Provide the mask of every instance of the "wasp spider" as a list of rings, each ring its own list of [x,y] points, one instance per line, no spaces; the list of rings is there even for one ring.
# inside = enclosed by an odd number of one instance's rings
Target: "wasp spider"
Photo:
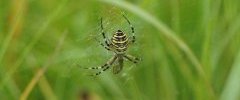
[[[104,47],[106,50],[114,52],[114,56],[110,59],[107,62],[107,63],[99,67],[95,67],[87,68],[85,69],[103,69],[100,71],[93,75],[98,75],[107,70],[114,64],[113,69],[112,69],[114,74],[116,74],[120,72],[122,70],[124,62],[124,59],[126,59],[134,63],[137,63],[140,59],[131,55],[127,54],[126,55],[126,51],[129,45],[135,42],[135,39],[134,28],[131,24],[127,17],[123,15],[123,16],[130,26],[132,34],[132,36],[131,37],[126,35],[127,34],[121,31],[122,30],[117,30],[113,35],[110,40],[106,37],[103,26],[102,21],[103,23],[102,17],[101,20],[101,32],[105,42],[105,44],[99,41],[98,41],[100,45]]]

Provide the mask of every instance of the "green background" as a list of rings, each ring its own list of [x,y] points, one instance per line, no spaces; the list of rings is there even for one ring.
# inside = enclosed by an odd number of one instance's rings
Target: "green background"
[[[0,99],[3,100],[44,100],[113,100],[240,100],[240,94],[240,4],[240,0],[0,0]],[[117,75],[113,74],[111,68],[95,78],[87,75],[93,74],[101,70],[88,70],[82,68],[84,67],[96,67],[104,64],[113,56],[113,52],[107,51],[99,45],[95,38],[103,42],[100,27],[100,18],[103,17],[103,24],[109,38],[119,29],[123,30],[127,35],[131,35],[129,26],[122,16],[122,14],[126,15],[136,29],[136,43],[129,46],[127,53],[143,59],[138,64],[134,64],[126,60],[124,63],[124,69]]]

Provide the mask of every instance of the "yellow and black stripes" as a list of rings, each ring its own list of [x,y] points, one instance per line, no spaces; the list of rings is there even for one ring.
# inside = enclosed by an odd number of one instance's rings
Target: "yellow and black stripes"
[[[123,52],[127,50],[128,39],[125,33],[124,33],[120,30],[118,30],[113,36],[111,40],[112,44],[114,48],[117,52]]]

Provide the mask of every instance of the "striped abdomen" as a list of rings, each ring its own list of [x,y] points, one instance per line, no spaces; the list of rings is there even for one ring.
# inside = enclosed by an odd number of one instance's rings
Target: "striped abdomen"
[[[113,46],[118,52],[123,52],[127,50],[128,38],[125,33],[124,33],[120,30],[118,30],[113,36],[111,39]]]

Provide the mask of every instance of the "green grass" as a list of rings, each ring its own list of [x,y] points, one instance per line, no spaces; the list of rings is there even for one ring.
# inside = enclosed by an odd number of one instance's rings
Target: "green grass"
[[[0,97],[4,100],[13,100],[17,99],[26,100],[40,100],[44,99],[51,100],[75,100],[85,94],[94,100],[202,100],[236,100],[240,99],[240,81],[238,77],[240,74],[240,33],[240,1],[236,0],[201,0],[197,1],[189,0],[128,0],[91,0],[87,1],[71,0],[53,0],[49,1],[45,0],[11,0],[2,0],[0,4]],[[134,26],[136,30],[137,42],[129,47],[128,53],[143,58],[141,62],[135,65],[127,61],[124,64],[124,69],[121,73],[116,75],[112,74],[111,69],[96,77],[91,77],[86,75],[98,72],[93,70],[85,70],[80,67],[90,67],[102,65],[112,56],[112,53],[105,50],[93,39],[96,37],[102,41],[99,24],[101,16],[104,20],[104,25],[109,37],[118,29],[122,29],[127,33],[131,32],[127,23],[121,15],[125,14]]]

